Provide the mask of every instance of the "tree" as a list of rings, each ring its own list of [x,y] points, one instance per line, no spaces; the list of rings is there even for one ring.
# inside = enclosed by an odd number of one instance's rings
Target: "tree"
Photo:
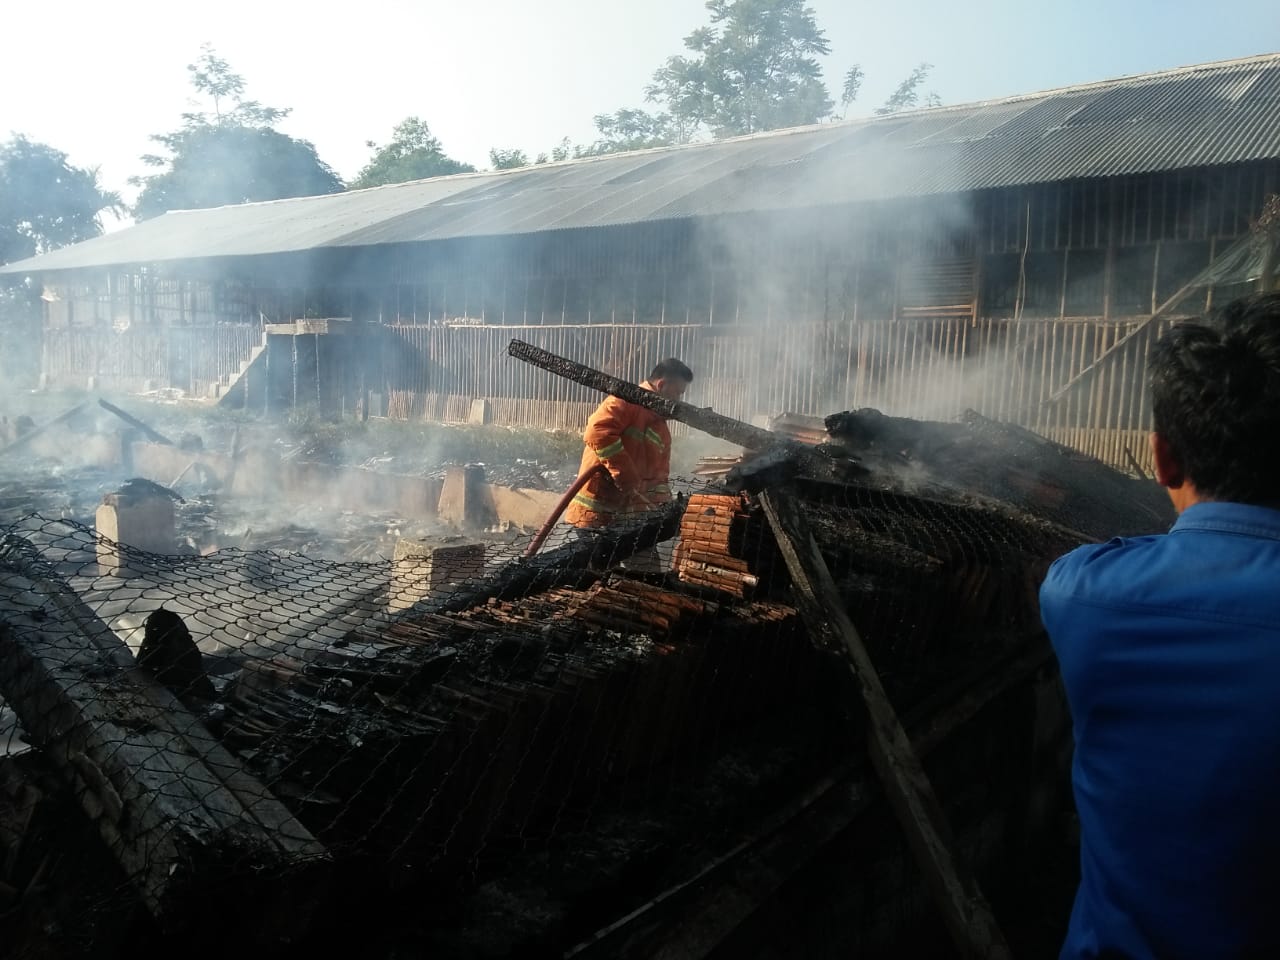
[[[932,68],[931,64],[922,62],[915,67],[907,78],[903,80],[882,106],[874,112],[878,115],[885,115],[915,108],[920,105],[920,88],[927,78]],[[926,94],[924,106],[929,107],[939,106],[942,102],[936,92]]]
[[[540,153],[535,161],[538,165],[549,161],[558,162],[573,158],[578,158],[585,155],[584,148],[578,145],[572,145],[568,137],[564,137],[549,153]]]
[[[583,147],[571,144],[569,138],[565,137],[549,152],[539,152],[531,163],[539,165],[554,161],[561,161],[572,158],[577,158],[589,155]],[[492,148],[490,152],[490,161],[493,169],[514,169],[530,165],[529,157],[524,151],[517,149],[506,149]]]
[[[15,261],[100,235],[102,211],[122,209],[119,195],[101,188],[97,170],[72,166],[64,152],[16,134],[11,140],[0,145],[0,263]],[[0,280],[0,385],[33,385],[40,368],[41,332],[40,288],[22,279]]]
[[[475,167],[447,156],[440,141],[430,131],[428,125],[416,116],[409,116],[393,129],[391,141],[381,147],[371,141],[366,144],[375,154],[352,183],[353,189],[463,173],[475,172]]]
[[[854,64],[845,75],[842,93],[841,102],[841,109],[847,113],[848,109],[858,96],[864,77],[864,72],[860,65]]]
[[[820,122],[832,118],[834,105],[823,80],[819,58],[829,55],[829,43],[812,10],[803,0],[707,0],[710,23],[685,37],[686,54],[670,57],[655,73],[644,94],[659,110],[624,109],[594,117],[600,137],[589,146],[576,148],[576,155],[593,155],[685,143],[701,136],[723,137]],[[921,63],[878,114],[916,106],[930,65]],[[840,104],[843,117],[860,92],[866,74],[856,63],[844,75]],[[940,105],[938,95],[931,92],[925,99],[925,106]]]
[[[493,169],[498,170],[513,169],[528,166],[530,162],[526,153],[518,149],[507,149],[493,148],[489,151],[490,163]]]
[[[264,106],[258,101],[245,99],[246,81],[206,44],[196,62],[188,66],[191,83],[196,92],[211,101],[212,110],[183,113],[181,129],[150,138],[164,147],[168,155],[144,155],[143,162],[162,171],[147,177],[133,177],[130,182],[142,188],[134,207],[134,214],[140,221],[173,209],[188,209],[336,192],[343,188],[340,178],[319,158],[313,145],[275,130],[273,125],[288,116],[291,110]]]
[[[671,145],[686,141],[687,137],[667,112],[651,113],[644,110],[623,108],[611,114],[602,114],[594,117],[594,123],[600,137],[586,148],[578,148],[577,156],[592,156]]]
[[[102,232],[101,213],[123,209],[118,194],[102,189],[97,170],[72,166],[64,152],[18,135],[0,146],[0,262],[11,262],[96,236]]]
[[[645,94],[650,101],[664,105],[680,132],[706,128],[717,138],[818,122],[830,116],[833,105],[823,81],[818,57],[829,54],[829,44],[811,8],[801,0],[707,0],[712,22],[687,36],[684,43],[691,56],[672,56],[656,73]]]

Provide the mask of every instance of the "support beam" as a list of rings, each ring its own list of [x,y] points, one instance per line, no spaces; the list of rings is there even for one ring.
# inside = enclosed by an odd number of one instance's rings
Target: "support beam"
[[[867,714],[868,727],[867,748],[874,767],[924,878],[928,889],[961,956],[1007,960],[1011,953],[983,895],[956,855],[946,820],[918,757],[881,684],[873,662],[847,612],[797,500],[790,494],[774,490],[762,492],[759,498],[791,576],[799,609],[813,639],[843,654]]]

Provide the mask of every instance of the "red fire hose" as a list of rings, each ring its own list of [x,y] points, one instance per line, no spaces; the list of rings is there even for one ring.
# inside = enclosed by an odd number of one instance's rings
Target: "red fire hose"
[[[531,558],[538,552],[553,528],[573,498],[591,478],[598,473],[606,471],[605,465],[597,463],[579,475],[557,504],[540,530],[531,542],[523,555],[525,559]]]

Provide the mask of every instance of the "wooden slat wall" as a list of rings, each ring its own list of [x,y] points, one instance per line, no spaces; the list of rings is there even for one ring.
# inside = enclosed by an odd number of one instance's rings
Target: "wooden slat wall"
[[[261,337],[261,328],[251,324],[219,324],[210,326],[173,328],[133,327],[121,331],[98,327],[51,327],[44,330],[42,368],[54,384],[85,387],[89,377],[95,377],[100,388],[138,391],[149,380],[153,386],[176,386],[199,396],[210,384],[235,372]]]
[[[654,360],[671,354],[686,360],[696,372],[689,400],[741,419],[787,412],[816,415],[868,405],[896,415],[950,420],[967,409],[1021,425],[1128,470],[1130,456],[1147,466],[1146,434],[1150,415],[1145,386],[1147,351],[1169,322],[1154,323],[1054,404],[1047,398],[1093,362],[1143,319],[1006,320],[940,317],[834,325],[787,325],[748,329],[650,325],[490,327],[390,327],[390,351],[409,349],[411,361],[389,387],[389,416],[464,419],[472,397],[489,397],[496,422],[577,431],[599,398],[586,389],[509,358],[505,346],[514,337],[626,378],[641,380]]]

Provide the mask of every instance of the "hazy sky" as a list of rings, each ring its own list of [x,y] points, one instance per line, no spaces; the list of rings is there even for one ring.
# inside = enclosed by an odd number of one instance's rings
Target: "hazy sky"
[[[368,0],[340,3],[224,0],[196,5],[166,0],[67,0],[51,4],[13,2],[4,4],[5,51],[0,59],[0,139],[15,131],[65,150],[78,165],[99,166],[105,186],[133,195],[125,180],[146,170],[137,158],[152,148],[147,135],[175,128],[191,94],[185,68],[206,40],[246,78],[249,96],[271,106],[294,108],[281,130],[316,143],[319,155],[347,179],[369,158],[366,140],[385,141],[396,122],[414,113],[426,121],[451,155],[484,168],[490,146],[547,151],[563,137],[589,142],[594,114],[643,104],[643,87],[664,57],[681,51],[683,36],[707,20],[701,0],[418,0]],[[1053,4],[999,0],[984,2],[810,0],[833,48],[825,67],[835,96],[848,65],[861,63],[868,79],[851,115],[869,113],[919,60],[935,64],[930,86],[949,104],[1201,62],[1280,50],[1280,4],[1274,0],[1106,0],[1061,0]]]

